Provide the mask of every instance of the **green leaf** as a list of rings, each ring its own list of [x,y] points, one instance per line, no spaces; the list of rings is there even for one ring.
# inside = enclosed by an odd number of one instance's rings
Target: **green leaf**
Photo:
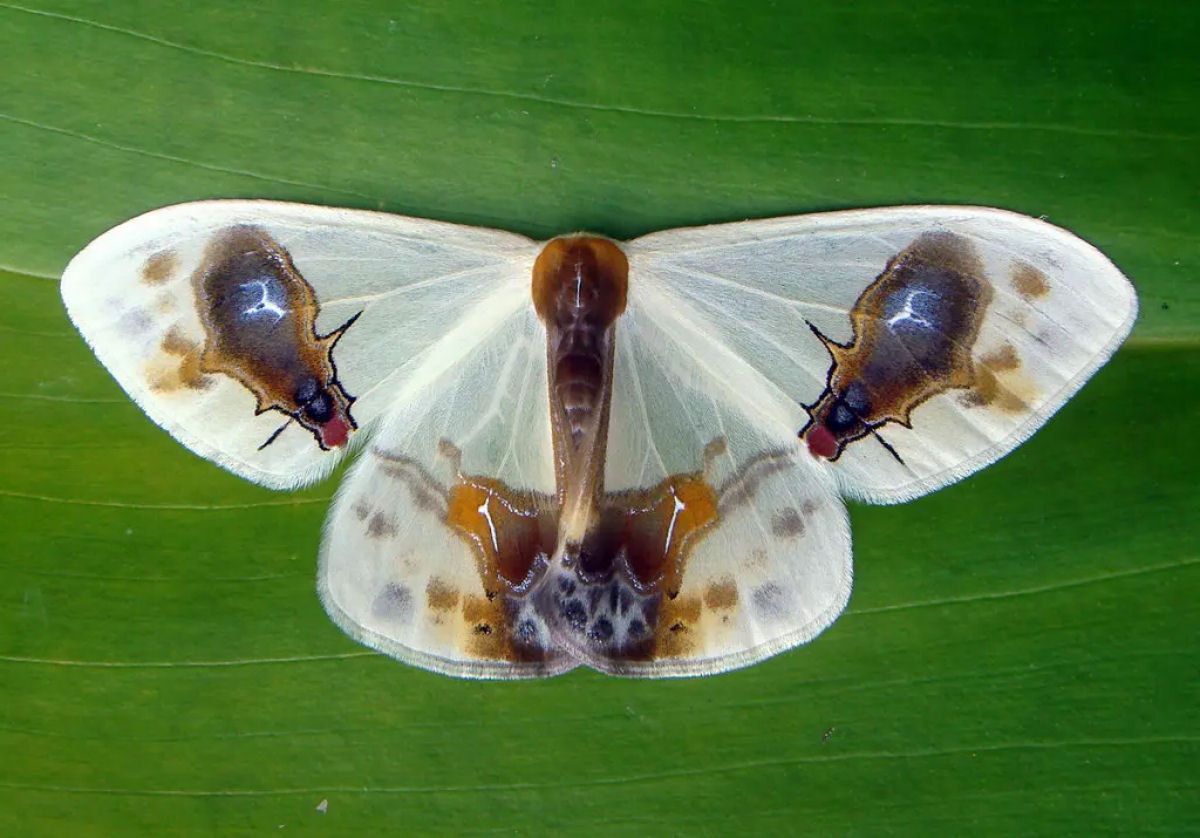
[[[1200,380],[1197,208],[1197,11],[1190,5],[1010,1],[997,5],[879,0],[850,4],[428,2],[56,3],[0,6],[0,295],[4,457],[0,485],[0,835],[231,834],[308,830],[350,835],[511,833],[794,834],[1183,834],[1198,823],[1197,549]],[[107,227],[154,206],[215,196],[273,198],[390,210],[547,236],[581,227],[623,238],[665,227],[825,209],[918,202],[990,204],[1050,218],[1106,250],[1137,284],[1143,311],[1132,341],[1060,415],[1013,456],[965,483],[903,507],[854,509],[857,583],[849,612],[814,643],[747,670],[697,681],[630,682],[584,673],[520,685],[459,682],[406,667],[352,645],[325,617],[313,591],[316,548],[332,482],[289,496],[252,487],[189,454],[146,420],[101,369],[64,316],[54,280],[72,254]]]

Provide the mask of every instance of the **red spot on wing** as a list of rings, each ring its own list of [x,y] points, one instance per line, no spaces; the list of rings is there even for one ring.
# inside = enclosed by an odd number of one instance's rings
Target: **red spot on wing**
[[[805,436],[809,450],[813,455],[829,459],[837,453],[837,440],[831,431],[823,425],[814,425]]]
[[[320,426],[320,433],[323,446],[330,449],[340,447],[348,441],[350,426],[342,416],[336,415],[327,422]]]

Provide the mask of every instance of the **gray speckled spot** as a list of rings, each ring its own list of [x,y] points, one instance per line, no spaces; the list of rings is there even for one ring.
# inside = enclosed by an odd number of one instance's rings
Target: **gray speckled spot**
[[[772,618],[779,618],[785,616],[785,598],[783,589],[774,583],[769,582],[759,586],[752,591],[751,598],[755,609],[765,616]]]
[[[370,518],[367,529],[368,535],[373,538],[391,537],[397,534],[397,528],[394,521],[377,510]]]
[[[154,323],[150,315],[144,310],[135,308],[130,310],[120,317],[117,324],[117,330],[120,334],[131,337],[140,337],[146,335],[152,330]]]
[[[414,601],[412,593],[409,588],[393,583],[388,583],[380,591],[373,602],[372,609],[375,614],[401,622],[407,622],[412,618]]]
[[[780,538],[795,538],[803,535],[805,528],[803,517],[797,509],[789,507],[775,512],[772,518],[771,528],[774,535]]]

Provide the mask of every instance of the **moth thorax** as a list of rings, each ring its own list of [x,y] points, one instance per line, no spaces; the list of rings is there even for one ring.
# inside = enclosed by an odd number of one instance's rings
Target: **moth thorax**
[[[549,329],[564,328],[573,323],[586,322],[603,332],[625,310],[628,280],[628,263],[624,254],[614,241],[599,237],[579,235],[554,239],[547,243],[535,261],[532,280],[532,294],[536,312]]]

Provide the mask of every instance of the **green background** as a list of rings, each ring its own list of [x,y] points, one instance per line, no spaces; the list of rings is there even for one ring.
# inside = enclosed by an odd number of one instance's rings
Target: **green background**
[[[1200,415],[1197,5],[1057,2],[931,3],[547,2],[76,2],[41,0],[35,7],[0,3],[0,406],[4,431],[0,478],[0,835],[324,833],[591,834],[1182,834],[1199,828],[1197,426]],[[849,612],[814,643],[738,673],[680,682],[623,681],[581,671],[549,682],[465,683],[409,668],[355,646],[326,619],[313,591],[316,545],[333,481],[290,496],[255,488],[194,457],[153,426],[107,377],[63,315],[55,280],[70,256],[106,227],[158,205],[217,196],[260,197],[389,210],[546,236],[582,227],[621,238],[675,226],[839,208],[920,202],[989,204],[1049,218],[1103,248],[1138,285],[1143,314],[1128,345],[1060,415],[1014,455],[961,485],[899,508],[853,508],[857,581]]]

